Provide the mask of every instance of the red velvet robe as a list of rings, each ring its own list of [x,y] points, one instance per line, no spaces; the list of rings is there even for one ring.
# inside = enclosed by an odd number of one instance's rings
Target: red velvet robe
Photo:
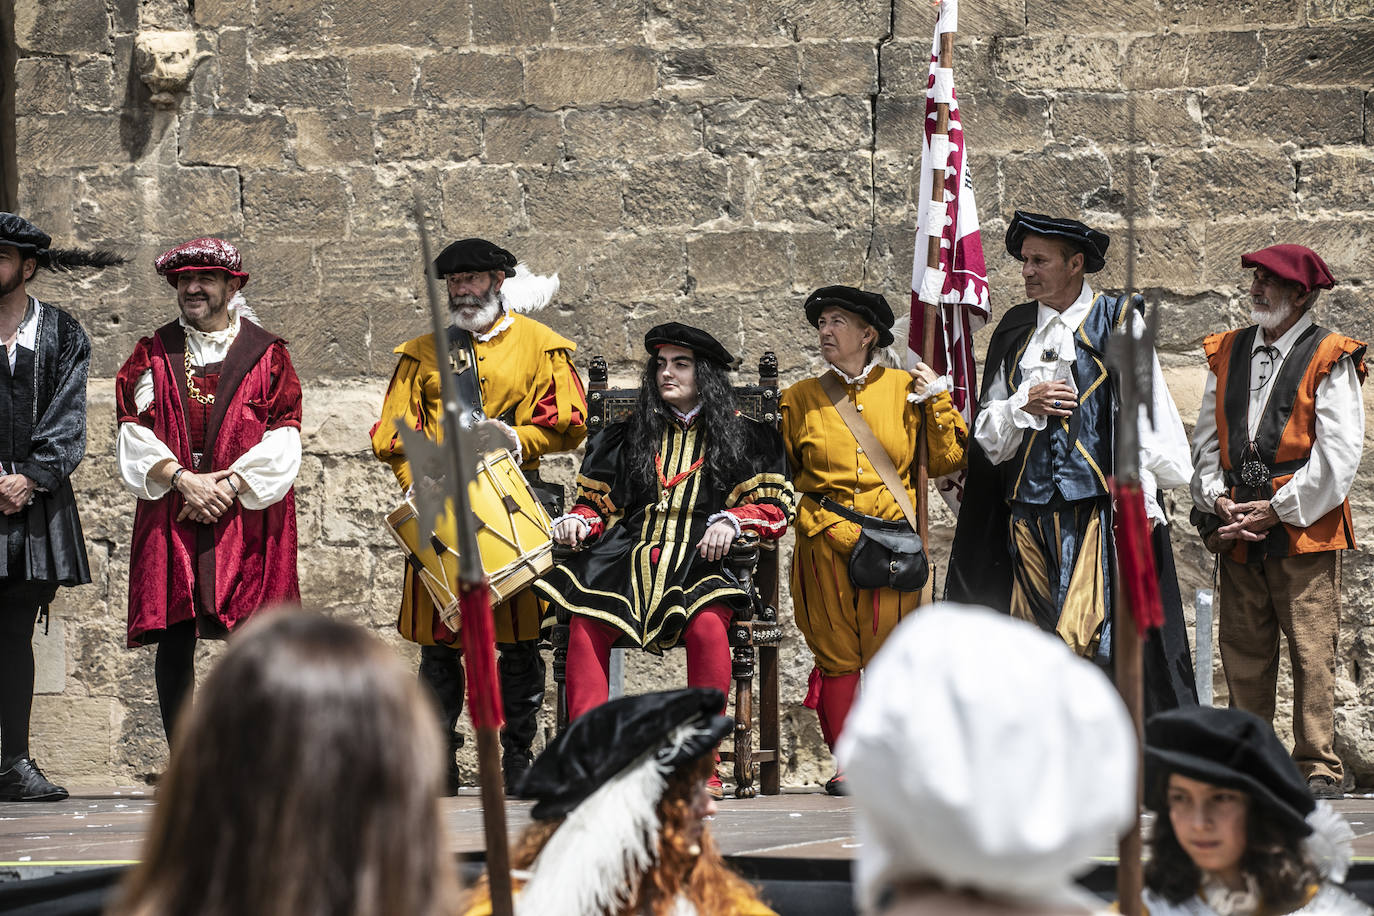
[[[195,618],[199,637],[223,637],[264,605],[299,601],[294,489],[265,510],[246,510],[237,500],[214,526],[175,520],[184,502],[174,490],[156,501],[138,500],[132,541],[127,642],[132,647],[158,641],[165,627]],[[245,319],[221,367],[205,437],[207,445],[199,467],[193,463],[187,421],[188,398],[184,373],[185,331],[176,321],[161,327],[152,337],[142,338],[116,378],[118,422],[135,422],[151,429],[187,469],[202,473],[228,468],[271,429],[301,425],[301,389],[283,341]],[[147,410],[138,413],[133,392],[143,371],[151,369],[155,395]]]

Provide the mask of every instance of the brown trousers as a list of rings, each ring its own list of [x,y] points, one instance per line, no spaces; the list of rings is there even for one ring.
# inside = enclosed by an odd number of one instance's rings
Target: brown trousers
[[[1325,551],[1282,558],[1268,558],[1257,564],[1242,564],[1225,557],[1220,560],[1220,596],[1219,645],[1232,706],[1249,711],[1272,723],[1279,658],[1279,631],[1287,637],[1294,681],[1293,702],[1294,758],[1305,778],[1320,774],[1341,782],[1344,769],[1334,750],[1335,670],[1340,609],[1341,551]]]

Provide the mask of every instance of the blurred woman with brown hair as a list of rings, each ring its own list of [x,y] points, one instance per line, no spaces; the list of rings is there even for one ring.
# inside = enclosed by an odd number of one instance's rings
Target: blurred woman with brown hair
[[[717,812],[706,783],[714,771],[714,747],[733,730],[733,719],[717,714],[725,699],[718,689],[691,688],[625,697],[597,706],[578,718],[536,760],[517,790],[519,797],[534,799],[531,825],[516,843],[512,856],[513,877],[520,886],[515,903],[517,916],[773,916],[749,885],[727,868],[703,820]],[[491,909],[486,881],[477,888],[467,916],[489,916]]]
[[[281,612],[253,621],[235,638],[180,724],[141,863],[130,874],[112,911],[118,916],[366,916],[373,914],[449,916],[457,911],[458,897],[454,865],[437,806],[442,780],[442,744],[432,711],[414,678],[379,639],[359,627],[307,612]]]

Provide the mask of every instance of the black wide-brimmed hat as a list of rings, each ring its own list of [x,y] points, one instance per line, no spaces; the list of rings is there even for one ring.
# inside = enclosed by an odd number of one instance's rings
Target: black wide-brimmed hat
[[[517,260],[513,254],[489,241],[478,238],[469,238],[453,242],[441,251],[434,261],[435,276],[442,277],[454,273],[478,272],[500,270],[507,278],[514,276]]]
[[[0,212],[0,246],[14,247],[25,257],[33,257],[40,266],[53,271],[62,270],[70,271],[79,268],[102,268],[125,263],[125,258],[113,252],[102,250],[91,250],[76,248],[52,248],[50,236],[22,217],[10,212]]]
[[[1229,708],[1191,707],[1162,712],[1149,719],[1145,728],[1146,805],[1159,813],[1167,812],[1167,775],[1175,773],[1207,783],[1246,792],[1256,804],[1267,810],[1272,816],[1305,837],[1313,831],[1306,819],[1316,805],[1297,767],[1269,724],[1249,712]]]
[[[716,363],[726,369],[734,369],[738,361],[717,339],[704,330],[676,322],[669,322],[652,327],[645,335],[644,344],[646,351],[651,355],[656,355],[659,347],[666,345],[675,345],[691,350],[697,359],[703,359]]]
[[[1084,273],[1096,273],[1105,267],[1105,256],[1110,243],[1110,236],[1079,221],[1026,212],[1017,210],[1009,224],[1005,238],[1006,248],[1009,254],[1018,260],[1024,261],[1021,251],[1023,241],[1029,233],[1067,241],[1085,256]]]
[[[836,285],[816,289],[805,301],[804,308],[807,319],[813,326],[817,326],[821,312],[828,307],[837,307],[857,315],[873,326],[878,333],[878,346],[887,347],[895,341],[891,330],[895,321],[893,311],[882,295],[847,286]]]
[[[618,698],[596,707],[576,719],[536,758],[515,790],[516,797],[536,800],[530,816],[539,821],[565,816],[618,774],[651,758],[659,771],[667,775],[711,752],[733,728],[733,719],[720,714],[726,697],[714,688],[688,688]]]
[[[40,251],[47,250],[51,244],[51,238],[30,222],[14,213],[0,212],[0,245],[13,247],[26,254],[35,254]]]

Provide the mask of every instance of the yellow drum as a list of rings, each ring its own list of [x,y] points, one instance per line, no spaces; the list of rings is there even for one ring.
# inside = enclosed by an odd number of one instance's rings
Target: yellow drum
[[[479,462],[469,492],[470,505],[478,525],[477,545],[489,580],[493,606],[521,592],[552,567],[551,519],[508,451],[501,450],[488,453]],[[421,530],[414,503],[409,499],[387,517],[387,525],[407,555],[407,559],[431,596],[446,627],[459,631],[458,582],[459,554],[456,548],[456,522],[451,509],[440,519],[432,536]]]

